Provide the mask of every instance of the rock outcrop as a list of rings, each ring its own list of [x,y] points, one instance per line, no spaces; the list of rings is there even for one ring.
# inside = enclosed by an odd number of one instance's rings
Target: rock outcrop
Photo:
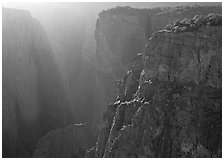
[[[47,134],[38,141],[37,146],[33,154],[33,157],[38,158],[71,158],[71,157],[75,158],[79,157],[83,157],[86,149],[87,149],[89,142],[88,135],[86,134],[88,130],[88,128],[86,128],[85,124],[76,124],[72,125],[67,126],[69,127],[49,131]]]
[[[151,17],[151,21],[152,25],[151,29],[152,29],[151,33],[153,33],[159,30],[164,28],[166,25],[171,23],[177,20],[181,20],[185,18],[191,19],[196,15],[207,15],[210,13],[222,14],[222,7],[220,6],[197,6],[197,5],[192,7],[186,6],[177,6],[173,8],[168,8],[159,13],[156,14]]]
[[[86,152],[86,157],[186,157],[222,157],[222,108],[221,69],[222,37],[221,16],[215,14],[211,14],[205,17],[197,16],[190,20],[185,20],[171,24],[163,30],[155,33],[148,41],[143,54],[138,54],[130,70],[119,83],[119,95],[114,103],[109,105],[104,115],[104,123],[101,127],[101,131],[95,146]]]
[[[3,22],[2,31],[3,35],[2,50],[2,70],[3,84],[2,82],[3,94],[3,103],[2,107],[3,123],[3,157],[30,157],[35,147],[36,141],[49,130],[64,126],[68,124],[70,115],[69,106],[61,80],[60,74],[58,69],[48,40],[46,34],[38,21],[31,16],[29,12],[22,10],[11,9],[3,8]]]

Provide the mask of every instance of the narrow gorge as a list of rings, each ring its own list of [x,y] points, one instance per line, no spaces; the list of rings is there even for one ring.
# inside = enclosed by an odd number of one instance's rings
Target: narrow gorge
[[[171,3],[139,3],[127,3],[130,7],[120,3],[81,3],[43,4],[38,6],[11,8],[3,7],[2,18],[2,136],[3,157],[67,158],[71,157],[106,158],[120,158],[124,157],[143,158],[149,157],[154,158],[187,157],[199,158],[222,157],[222,6],[209,3],[195,5],[185,2],[173,7]],[[153,5],[159,7],[147,7]]]

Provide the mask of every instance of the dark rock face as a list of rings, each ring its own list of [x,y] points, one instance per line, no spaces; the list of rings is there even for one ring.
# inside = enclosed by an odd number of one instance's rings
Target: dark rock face
[[[49,131],[47,134],[38,141],[37,146],[33,154],[33,157],[38,158],[68,158],[75,157],[73,158],[79,157],[83,157],[86,150],[89,142],[87,133],[88,130],[84,124],[74,124],[62,129],[58,129]]]
[[[30,157],[35,146],[36,141],[41,135],[45,134],[48,130],[64,126],[69,122],[70,112],[68,106],[68,102],[61,81],[60,75],[49,43],[47,39],[46,35],[41,26],[28,12],[22,10],[8,9],[3,8],[3,50],[2,54],[3,62],[3,110],[3,157]]]
[[[86,152],[86,157],[208,157],[222,157],[222,143],[221,145],[222,134],[221,69],[221,41],[222,43],[220,16],[216,15],[204,17],[204,23],[200,23],[197,29],[178,32],[169,30],[160,31],[155,33],[148,41],[143,55],[138,55],[135,61],[138,65],[133,65],[131,69],[123,78],[119,84],[120,94],[114,103],[108,106],[107,110],[104,115],[104,119],[105,123],[101,126],[101,132],[95,146]],[[181,29],[182,25],[177,25],[177,30]],[[211,24],[211,21],[216,23]]]
[[[104,96],[107,101],[104,102],[109,103],[113,101],[119,91],[115,88],[117,88],[117,80],[122,78],[122,77],[131,67],[134,58],[139,52],[143,52],[146,43],[148,38],[152,36],[154,32],[164,28],[168,24],[177,20],[181,20],[185,18],[192,18],[196,15],[207,15],[210,13],[217,13],[221,14],[221,6],[205,7],[195,6],[193,7],[187,7],[165,8],[143,9],[134,9],[130,7],[119,7],[115,8],[105,11],[101,12],[97,21],[95,34],[96,42],[96,54],[98,63],[97,72],[97,76],[104,89]],[[120,88],[125,86],[119,85]],[[177,50],[180,47],[176,47]],[[198,52],[196,48],[195,52]],[[127,74],[132,74],[131,72]],[[159,62],[155,62],[156,64]]]
[[[221,56],[222,52],[221,43],[222,36],[221,35],[221,16],[217,15],[209,15],[203,19],[199,16],[195,16],[191,23],[186,22],[178,24],[178,21],[168,30],[164,30],[154,33],[148,42],[145,51],[144,77],[152,79],[157,79],[161,81],[170,81],[193,82],[197,84],[203,82],[208,83],[208,85],[212,87],[221,89]],[[204,19],[200,23],[194,22],[199,20]],[[213,21],[217,21],[213,25]]]

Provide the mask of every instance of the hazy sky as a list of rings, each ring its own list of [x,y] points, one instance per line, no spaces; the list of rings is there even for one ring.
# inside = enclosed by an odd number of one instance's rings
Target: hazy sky
[[[24,8],[30,9],[38,7],[48,7],[65,8],[72,7],[86,8],[90,9],[93,8],[98,9],[96,8],[103,9],[101,8],[107,9],[112,7],[121,6],[130,6],[136,8],[142,8],[161,7],[182,5],[186,5],[191,6],[196,4],[199,5],[219,5],[222,3],[218,2],[82,2],[66,2],[68,3],[60,2],[62,3],[56,2],[48,2],[46,3],[3,3],[3,7],[18,8]]]

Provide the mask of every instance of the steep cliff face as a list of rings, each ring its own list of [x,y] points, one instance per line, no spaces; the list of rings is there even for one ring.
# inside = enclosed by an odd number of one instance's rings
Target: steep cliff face
[[[68,123],[70,115],[68,108],[68,100],[66,99],[59,72],[54,59],[53,54],[45,33],[40,25],[27,11],[3,8],[3,44],[2,42],[3,50],[2,54],[3,70],[3,118],[3,157],[24,157],[32,155],[35,144],[38,138],[50,129],[64,126]]]
[[[221,157],[222,143],[221,145],[222,133],[221,70],[221,63],[222,39],[221,35],[222,29],[221,24],[221,16],[217,15],[209,15],[206,17],[195,16],[192,20],[185,19],[169,25],[162,31],[156,32],[148,41],[143,54],[138,54],[133,63],[130,70],[123,78],[119,85],[120,93],[115,102],[108,106],[107,110],[104,115],[104,123],[101,127],[101,131],[96,146],[86,152],[86,157]]]
[[[112,74],[112,78],[115,80],[119,79],[124,73],[128,70],[130,62],[136,54],[136,53],[141,52],[144,47],[145,42],[146,38],[146,27],[145,23],[147,23],[149,19],[149,11],[145,10],[133,9],[129,7],[123,8],[122,6],[117,8],[113,9],[100,13],[97,21],[95,34],[97,46],[97,51],[96,53],[98,57],[99,61],[104,67],[105,72]]]
[[[145,51],[145,59],[144,74],[146,78],[154,79],[170,81],[193,82],[197,84],[203,82],[207,83],[212,87],[221,89],[221,42],[222,38],[221,33],[221,17],[211,14],[205,18],[201,16],[195,16],[192,20],[186,19],[167,25],[166,30],[164,30],[154,33],[147,44]],[[203,26],[207,24],[214,27]]]
[[[150,13],[148,9],[142,9],[144,10],[129,8],[131,7],[119,7],[101,12],[98,19],[96,23],[95,40],[96,38],[96,58],[98,63],[97,66],[97,76],[100,83],[103,89],[104,93],[105,105],[113,101],[118,92],[116,88],[117,82],[128,69],[130,66],[132,60],[136,53],[141,52],[144,47],[146,40],[146,35],[148,35],[146,28],[150,28],[150,18],[149,20]]]
[[[116,79],[120,79],[125,72],[129,69],[133,59],[138,53],[143,51],[145,45],[146,39],[150,37],[154,32],[164,28],[168,24],[177,20],[185,18],[192,18],[198,14],[202,15],[206,15],[210,13],[221,13],[221,6],[207,7],[196,6],[192,7],[183,7],[179,6],[174,8],[165,8],[143,9],[136,9],[129,7],[119,7],[107,10],[100,13],[97,21],[95,34],[97,47],[97,51],[96,52],[101,65],[104,66],[105,70],[110,74],[112,74],[112,78]]]
[[[133,58],[140,52],[144,51],[144,47],[147,40],[154,32],[164,28],[167,24],[172,22],[176,20],[187,18],[193,18],[196,14],[205,15],[212,13],[221,13],[221,7],[219,6],[207,7],[196,6],[192,7],[185,7],[165,8],[143,9],[136,9],[129,7],[119,7],[107,10],[100,13],[97,21],[95,34],[96,42],[96,54],[98,62],[97,74],[102,85],[104,89],[106,103],[113,101],[118,92],[116,89],[117,84],[117,80],[121,79],[131,66]]]

